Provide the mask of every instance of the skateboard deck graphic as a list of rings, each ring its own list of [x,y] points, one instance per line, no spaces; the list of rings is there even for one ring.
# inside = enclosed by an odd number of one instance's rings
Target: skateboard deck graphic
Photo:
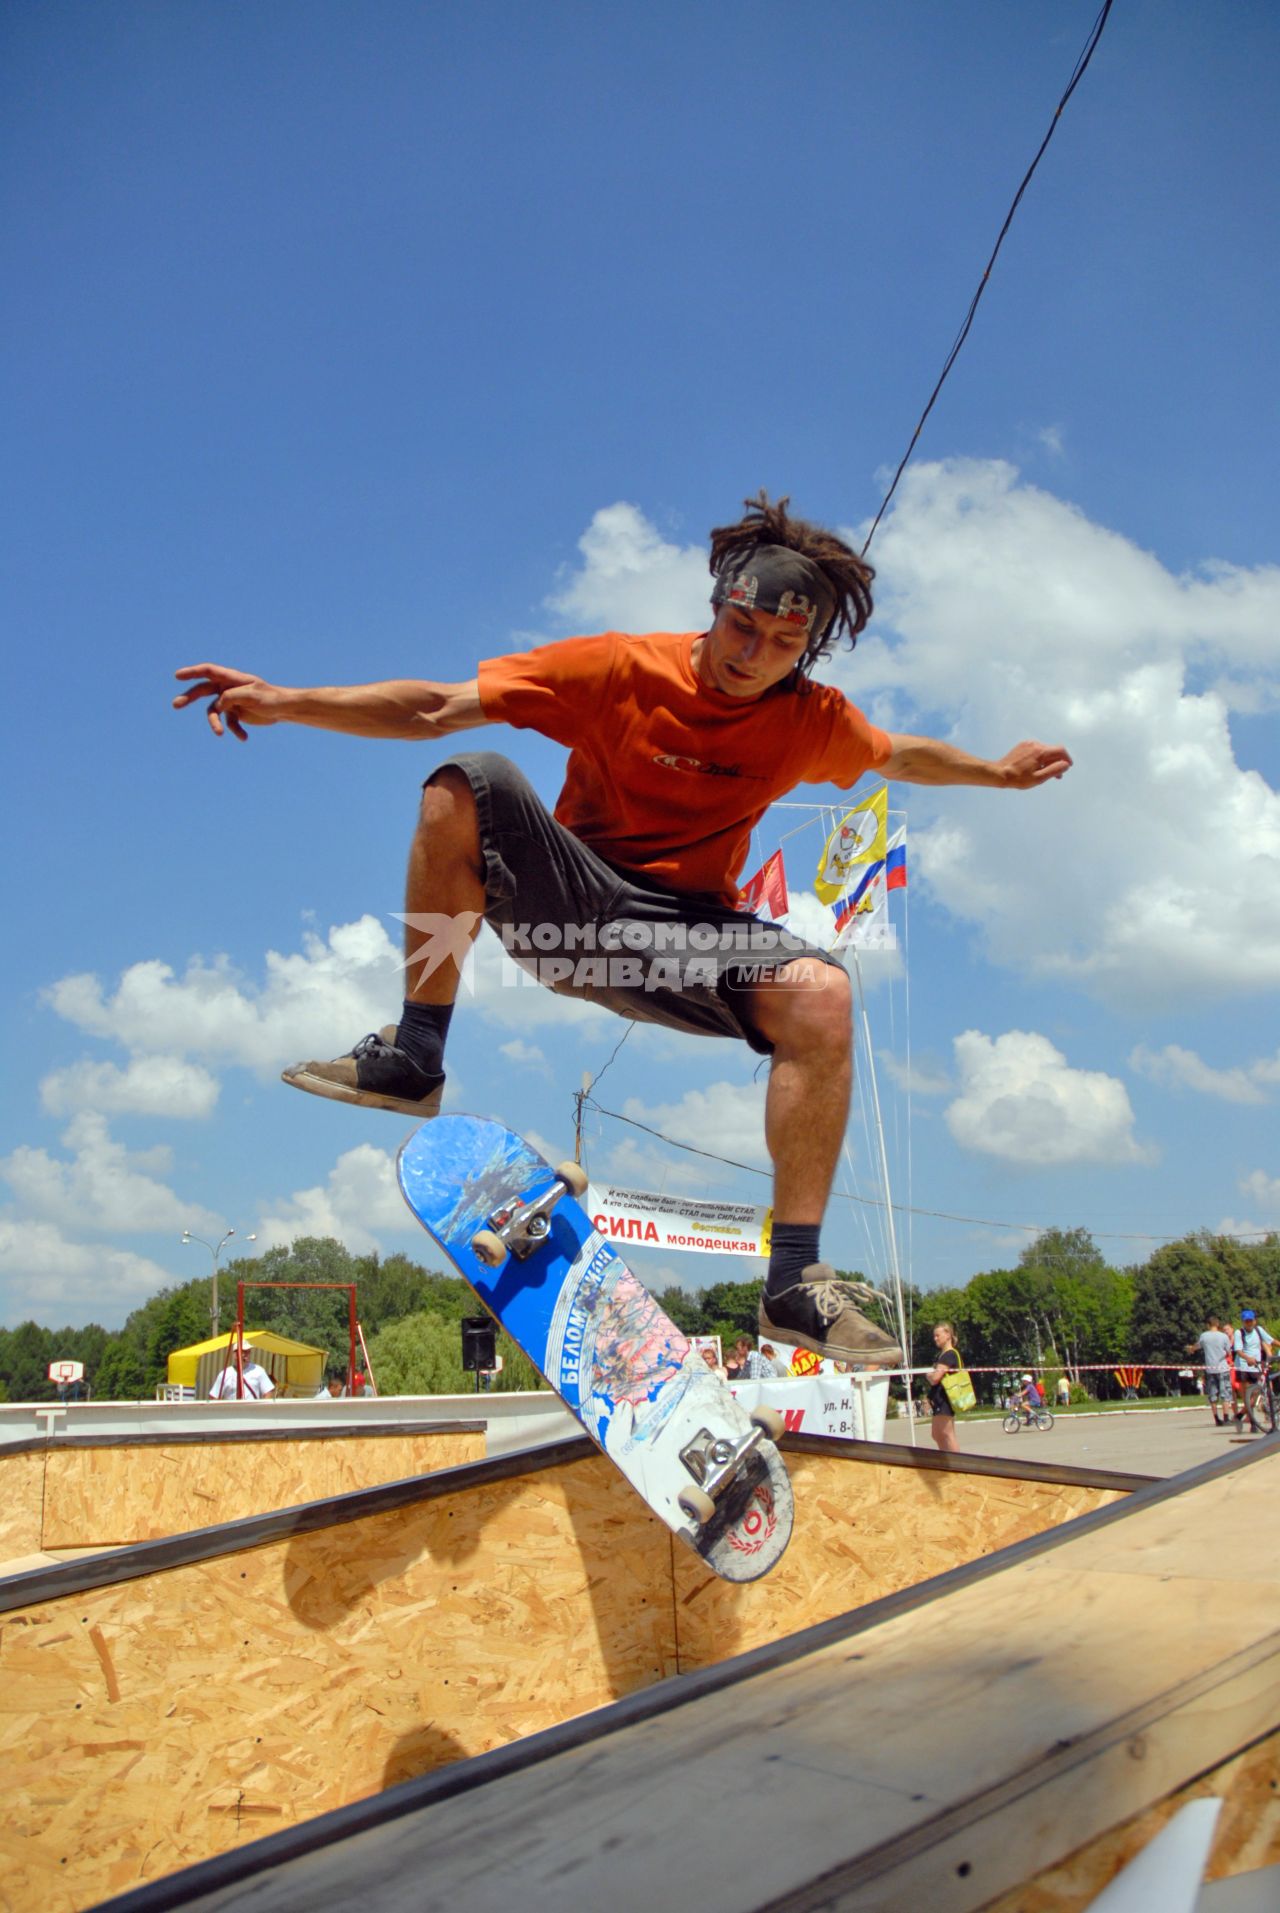
[[[513,1131],[485,1118],[451,1114],[421,1124],[398,1152],[398,1178],[408,1206],[490,1311],[522,1348],[592,1437],[664,1523],[693,1547],[715,1573],[730,1581],[756,1580],[773,1566],[790,1539],[794,1500],[782,1458],[609,1244],[539,1153]],[[472,1240],[513,1202],[530,1202],[558,1189],[562,1191],[547,1215],[546,1234],[524,1258],[509,1252],[499,1266],[487,1266],[475,1253]],[[680,1499],[698,1498],[700,1456],[712,1441],[757,1444],[715,1494],[714,1513],[692,1514]]]

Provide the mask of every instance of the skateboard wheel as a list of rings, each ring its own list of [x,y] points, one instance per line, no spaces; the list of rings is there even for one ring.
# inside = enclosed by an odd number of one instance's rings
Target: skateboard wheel
[[[487,1267],[496,1268],[506,1259],[507,1249],[501,1237],[495,1231],[483,1230],[472,1237],[470,1246],[477,1260]]]
[[[713,1498],[700,1487],[693,1484],[682,1489],[678,1496],[678,1502],[683,1511],[689,1515],[702,1527],[713,1517],[716,1505]]]
[[[556,1175],[566,1186],[569,1192],[575,1199],[579,1199],[586,1193],[588,1186],[588,1176],[582,1165],[574,1161],[565,1161],[557,1166]]]
[[[785,1432],[785,1420],[782,1414],[774,1408],[762,1405],[750,1410],[749,1418],[752,1424],[760,1429],[767,1438],[776,1443]]]

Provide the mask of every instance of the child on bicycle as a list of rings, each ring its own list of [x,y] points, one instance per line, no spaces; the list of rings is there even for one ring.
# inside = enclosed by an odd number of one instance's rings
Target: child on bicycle
[[[1020,1387],[1014,1398],[1014,1406],[1022,1415],[1028,1426],[1035,1415],[1044,1405],[1044,1393],[1040,1385],[1030,1373],[1024,1373],[1020,1378]]]

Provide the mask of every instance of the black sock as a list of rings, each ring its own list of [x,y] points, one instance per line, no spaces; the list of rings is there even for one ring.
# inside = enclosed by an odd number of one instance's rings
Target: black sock
[[[766,1293],[776,1294],[798,1282],[803,1269],[819,1260],[820,1225],[785,1224],[775,1221],[772,1228],[770,1261],[765,1286]]]
[[[443,1052],[453,1006],[418,1003],[405,998],[395,1045],[421,1068],[431,1075],[441,1074],[443,1066]]]

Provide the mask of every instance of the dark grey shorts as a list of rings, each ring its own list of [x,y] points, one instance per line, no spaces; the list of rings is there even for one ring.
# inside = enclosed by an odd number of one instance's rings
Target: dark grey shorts
[[[719,898],[660,891],[606,862],[554,819],[518,768],[497,752],[456,755],[438,769],[455,768],[465,774],[476,800],[484,860],[485,916],[516,963],[552,990],[604,1005],[624,1017],[708,1035],[741,1038],[763,1055],[773,1047],[750,1022],[750,990],[798,957],[809,957],[840,972],[839,959],[763,919],[727,909]]]

